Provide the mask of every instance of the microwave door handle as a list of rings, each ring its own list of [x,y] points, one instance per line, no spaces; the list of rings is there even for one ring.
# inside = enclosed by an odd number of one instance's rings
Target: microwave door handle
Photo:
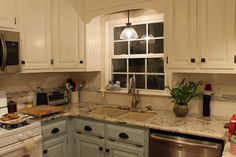
[[[3,50],[3,58],[2,62],[1,71],[4,71],[6,66],[7,58],[7,48],[6,43],[3,36],[0,36],[2,46]]]

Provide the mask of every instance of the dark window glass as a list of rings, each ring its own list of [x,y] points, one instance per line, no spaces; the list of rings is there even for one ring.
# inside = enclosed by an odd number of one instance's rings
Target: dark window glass
[[[139,41],[131,41],[130,44],[130,54],[146,54],[146,40],[143,40]]]
[[[120,81],[120,84],[121,88],[127,88],[127,75],[123,74],[113,74],[112,79],[113,84],[115,84],[116,81]]]
[[[120,42],[114,42],[114,55],[117,55],[128,54],[128,42],[126,41],[122,42],[124,41]]]
[[[123,27],[114,27],[114,40],[120,40],[120,35],[123,30],[124,30],[125,26],[121,26]]]
[[[148,41],[149,49],[148,53],[164,53],[164,40],[162,39],[157,39],[153,40],[150,40]]]
[[[164,73],[164,67],[163,58],[150,58],[148,59],[147,60],[147,72],[150,73]]]
[[[127,72],[127,60],[125,59],[113,59],[112,62],[112,71],[115,72]]]
[[[147,89],[164,90],[164,76],[162,75],[148,75],[147,78]]]
[[[149,36],[158,37],[163,37],[164,35],[164,23],[162,22],[160,23],[154,23],[148,24],[148,34]]]
[[[142,38],[145,37],[146,33],[146,24],[143,24],[139,25],[132,25],[133,29],[137,32],[138,36],[138,38]]]
[[[129,72],[143,72],[144,74],[145,70],[145,59],[129,59]]]
[[[145,76],[143,75],[135,75],[136,84],[136,88],[143,89],[145,89]],[[133,78],[133,75],[129,75],[129,80],[132,76]]]

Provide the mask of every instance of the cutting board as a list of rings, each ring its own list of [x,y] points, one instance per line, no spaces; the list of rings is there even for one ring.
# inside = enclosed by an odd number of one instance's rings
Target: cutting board
[[[58,106],[45,105],[41,105],[39,106],[34,107],[30,108],[27,108],[20,110],[21,113],[37,117],[41,117],[57,113],[64,111],[64,107]]]

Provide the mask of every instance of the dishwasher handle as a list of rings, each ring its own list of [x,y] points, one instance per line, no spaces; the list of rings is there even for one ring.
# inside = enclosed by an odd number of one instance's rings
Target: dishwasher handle
[[[176,144],[180,144],[185,145],[191,147],[198,147],[205,148],[214,149],[218,149],[219,147],[218,145],[210,144],[201,144],[195,143],[184,141],[179,140],[175,139],[172,139],[164,137],[157,136],[153,134],[152,135],[151,133],[150,138],[156,141],[160,141],[170,143]]]

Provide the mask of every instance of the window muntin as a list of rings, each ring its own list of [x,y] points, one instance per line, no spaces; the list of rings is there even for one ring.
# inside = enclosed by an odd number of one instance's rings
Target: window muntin
[[[121,82],[121,88],[128,88],[129,77],[130,79],[134,74],[136,78],[136,87],[140,89],[151,90],[164,90],[165,82],[164,60],[163,62],[164,54],[164,25],[163,21],[158,21],[160,22],[146,23],[138,24],[133,26],[139,35],[139,39],[124,40],[120,40],[119,36],[124,27],[115,26],[113,29],[113,39],[112,46],[113,48],[111,54],[111,62],[112,66],[111,70],[112,80],[114,84],[117,80]]]

